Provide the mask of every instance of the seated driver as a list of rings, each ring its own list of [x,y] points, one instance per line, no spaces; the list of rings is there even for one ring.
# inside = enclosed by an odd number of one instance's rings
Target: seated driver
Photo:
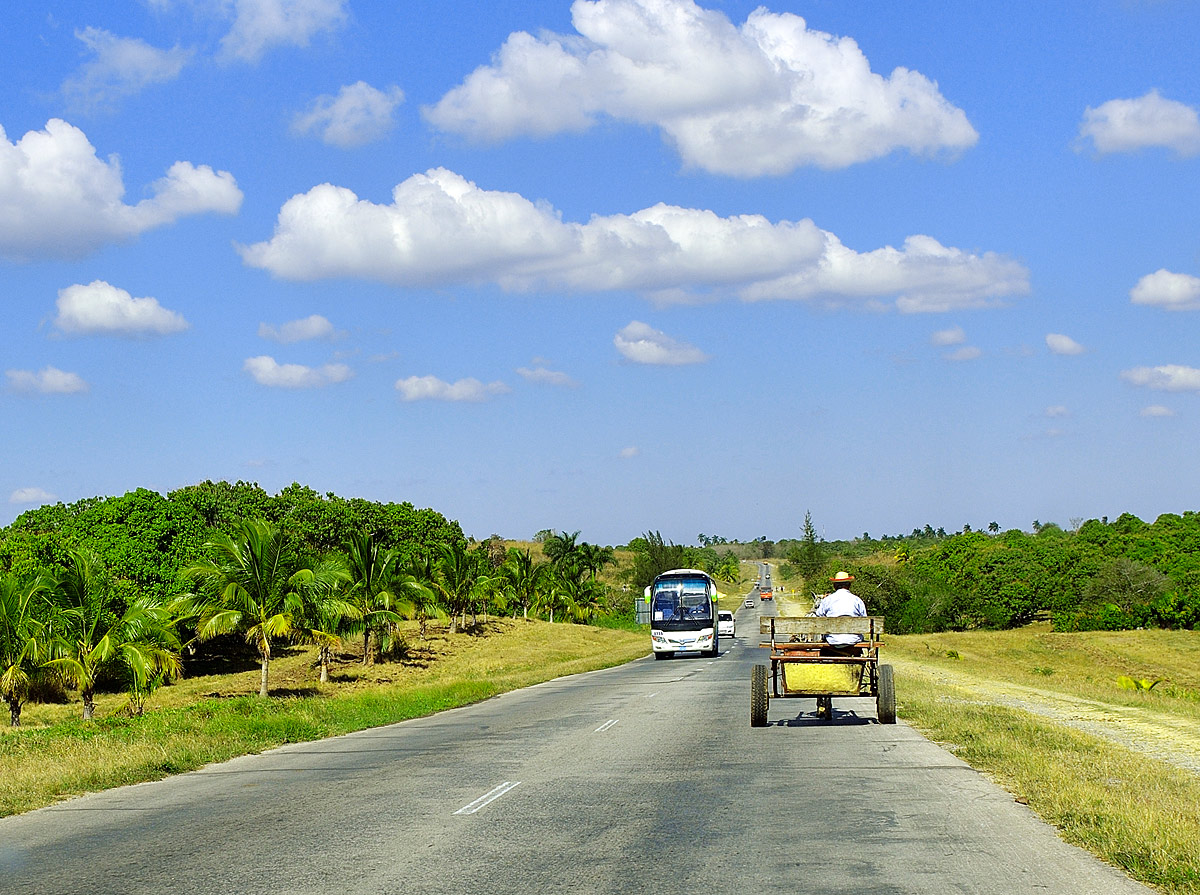
[[[834,591],[824,596],[813,611],[813,616],[828,617],[866,617],[867,613],[864,602],[848,588],[855,577],[844,571],[839,571],[830,580],[834,585]],[[822,649],[822,654],[843,655],[857,655],[861,652],[855,645],[862,641],[862,636],[858,634],[841,634],[831,633],[825,635],[826,647]]]

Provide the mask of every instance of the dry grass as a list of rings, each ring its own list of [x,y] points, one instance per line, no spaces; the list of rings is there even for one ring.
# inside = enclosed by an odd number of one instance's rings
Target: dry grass
[[[1135,878],[1171,895],[1200,894],[1200,776],[1138,750],[1077,729],[1072,717],[1057,719],[996,702],[996,693],[1013,692],[1022,700],[1037,700],[1039,691],[1051,698],[1112,707],[1110,722],[1153,729],[1184,730],[1189,749],[1198,747],[1189,721],[1200,716],[1195,694],[1200,691],[1200,633],[1156,631],[1056,634],[1041,625],[1016,631],[888,637],[884,660],[896,664],[898,707],[901,718],[993,778],[1059,830],[1067,841],[1081,845]],[[1164,681],[1149,692],[1132,692],[1116,684],[1120,675]]]
[[[476,632],[450,636],[440,632],[423,643],[413,631],[411,648],[403,659],[362,667],[360,653],[350,649],[338,659],[329,684],[320,685],[312,651],[290,649],[271,663],[271,699],[258,699],[258,664],[233,673],[189,678],[155,693],[143,717],[129,718],[124,694],[102,694],[97,700],[97,721],[80,722],[80,704],[28,706],[23,716],[24,727],[0,734],[0,815],[18,813],[85,792],[153,779],[290,742],[311,740],[424,715],[557,677],[619,664],[649,652],[644,633],[510,619],[491,622]]]

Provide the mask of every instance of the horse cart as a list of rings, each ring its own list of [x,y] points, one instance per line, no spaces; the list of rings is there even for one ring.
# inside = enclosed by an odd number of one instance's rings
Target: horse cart
[[[785,616],[760,618],[760,633],[770,638],[760,645],[770,650],[769,665],[753,665],[751,683],[751,727],[766,726],[769,701],[774,698],[816,698],[818,716],[827,722],[832,720],[832,698],[874,697],[879,724],[894,724],[896,720],[894,679],[891,665],[879,664],[878,655],[884,628],[883,617],[840,617]],[[858,634],[863,640],[850,648],[830,648],[825,641],[826,634]]]

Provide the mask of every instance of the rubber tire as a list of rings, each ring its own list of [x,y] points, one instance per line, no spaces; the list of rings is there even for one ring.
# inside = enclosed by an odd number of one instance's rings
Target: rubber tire
[[[878,684],[877,693],[877,717],[880,724],[896,724],[896,707],[894,679],[892,665],[879,665],[877,669]]]
[[[751,684],[751,699],[750,722],[752,727],[764,727],[767,723],[767,713],[769,701],[768,692],[768,669],[766,665],[757,664],[752,667]]]
[[[714,634],[713,649],[705,653],[705,656],[712,658],[719,657],[719,636]]]
[[[673,652],[655,652],[654,655],[656,660],[660,660],[669,659],[673,657]]]

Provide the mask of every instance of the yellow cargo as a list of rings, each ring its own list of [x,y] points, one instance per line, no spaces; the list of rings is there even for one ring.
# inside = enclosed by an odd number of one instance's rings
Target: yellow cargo
[[[795,662],[782,662],[781,666],[784,674],[785,691],[791,693],[818,693],[822,694],[855,696],[859,695],[864,665],[860,663],[832,664],[814,664]]]

